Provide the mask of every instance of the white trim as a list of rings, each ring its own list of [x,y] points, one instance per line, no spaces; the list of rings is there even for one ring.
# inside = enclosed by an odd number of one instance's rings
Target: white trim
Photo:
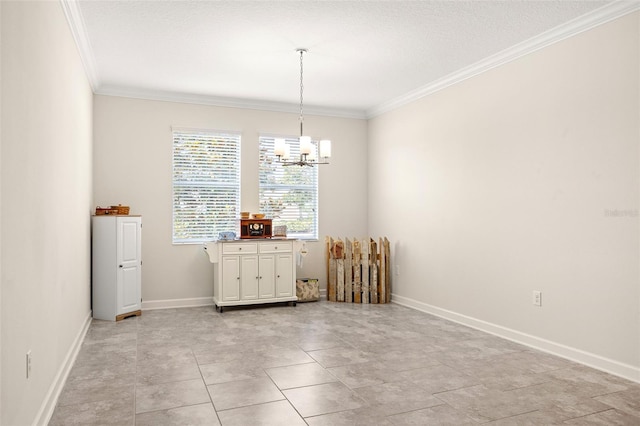
[[[142,303],[142,310],[169,309],[176,308],[197,307],[206,306],[210,306],[214,305],[212,297],[199,297],[197,298],[173,299],[160,300],[144,301]]]
[[[534,52],[548,46],[633,12],[640,10],[640,1],[615,1],[562,25],[552,29],[530,39],[495,54],[422,87],[370,109],[366,111],[366,117],[369,119],[400,107],[470,78]]]
[[[114,96],[138,99],[173,102],[235,108],[249,109],[297,114],[299,114],[299,104],[250,99],[238,98],[172,92],[135,88],[128,88],[108,86],[104,86],[93,92],[98,95]],[[367,118],[364,110],[340,108],[324,107],[305,104],[305,114],[312,115],[346,118],[363,119]]]
[[[508,340],[585,365],[626,379],[640,383],[640,367],[627,364],[578,349],[505,327],[474,318],[398,295],[392,293],[391,302],[437,316]]]
[[[92,320],[92,311],[90,310],[87,315],[78,334],[77,335],[56,375],[38,412],[32,425],[47,425],[51,419],[61,393],[63,389],[69,374],[74,364]]]
[[[79,9],[79,2],[70,0],[60,0],[61,5],[80,55],[87,77],[94,93],[99,86],[99,80],[90,41],[87,34],[82,14]]]

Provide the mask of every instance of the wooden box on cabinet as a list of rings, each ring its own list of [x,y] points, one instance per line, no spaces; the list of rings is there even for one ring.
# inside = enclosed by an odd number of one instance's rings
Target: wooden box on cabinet
[[[218,255],[214,285],[214,292],[213,301],[217,309],[222,312],[224,306],[244,305],[265,303],[288,302],[297,302],[295,283],[295,266],[292,240],[245,241],[219,241]]]
[[[93,318],[104,320],[117,321],[129,316],[141,314],[141,236],[142,220],[140,216],[101,215],[92,217],[92,304]]]

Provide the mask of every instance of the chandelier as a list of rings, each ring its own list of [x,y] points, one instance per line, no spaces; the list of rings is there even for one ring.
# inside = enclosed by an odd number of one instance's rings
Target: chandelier
[[[291,148],[286,143],[284,139],[275,139],[274,144],[274,153],[277,158],[277,162],[285,166],[290,166],[294,165],[301,166],[313,166],[317,164],[329,164],[328,159],[331,155],[331,140],[320,140],[318,148],[320,160],[316,158],[316,146],[312,141],[310,136],[304,136],[303,127],[304,120],[303,109],[303,54],[308,50],[303,48],[299,48],[295,50],[300,53],[300,114],[299,118],[300,132],[299,143],[300,155],[298,160],[291,160],[289,152]]]

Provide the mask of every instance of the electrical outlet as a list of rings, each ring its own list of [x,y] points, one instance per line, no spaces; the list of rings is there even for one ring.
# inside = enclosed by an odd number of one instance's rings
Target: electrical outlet
[[[533,305],[538,306],[542,306],[542,292],[540,291],[533,291]]]
[[[399,265],[396,265],[396,275],[399,276],[400,274],[400,269]]]
[[[26,354],[26,378],[29,379],[31,375],[32,365],[32,359],[31,350],[29,350]]]

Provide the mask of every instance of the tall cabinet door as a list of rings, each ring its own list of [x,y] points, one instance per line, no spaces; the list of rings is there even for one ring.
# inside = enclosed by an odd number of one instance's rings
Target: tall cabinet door
[[[141,217],[117,217],[116,228],[116,240],[117,244],[116,249],[116,258],[118,267],[116,292],[117,302],[117,314],[127,313],[141,309]]]
[[[295,291],[294,292],[295,284],[294,272],[293,253],[289,253],[285,254],[276,254],[276,297],[290,297],[294,295]]]
[[[258,284],[259,280],[258,261],[258,255],[243,255],[241,258],[241,284],[240,288],[241,294],[240,296],[242,300],[253,300],[258,299]]]
[[[260,255],[259,260],[259,270],[260,274],[259,285],[259,297],[264,299],[267,298],[275,298],[275,256],[270,254],[268,255]]]
[[[222,256],[221,266],[222,270],[221,289],[221,301],[235,301],[239,300],[240,278],[240,256]]]

